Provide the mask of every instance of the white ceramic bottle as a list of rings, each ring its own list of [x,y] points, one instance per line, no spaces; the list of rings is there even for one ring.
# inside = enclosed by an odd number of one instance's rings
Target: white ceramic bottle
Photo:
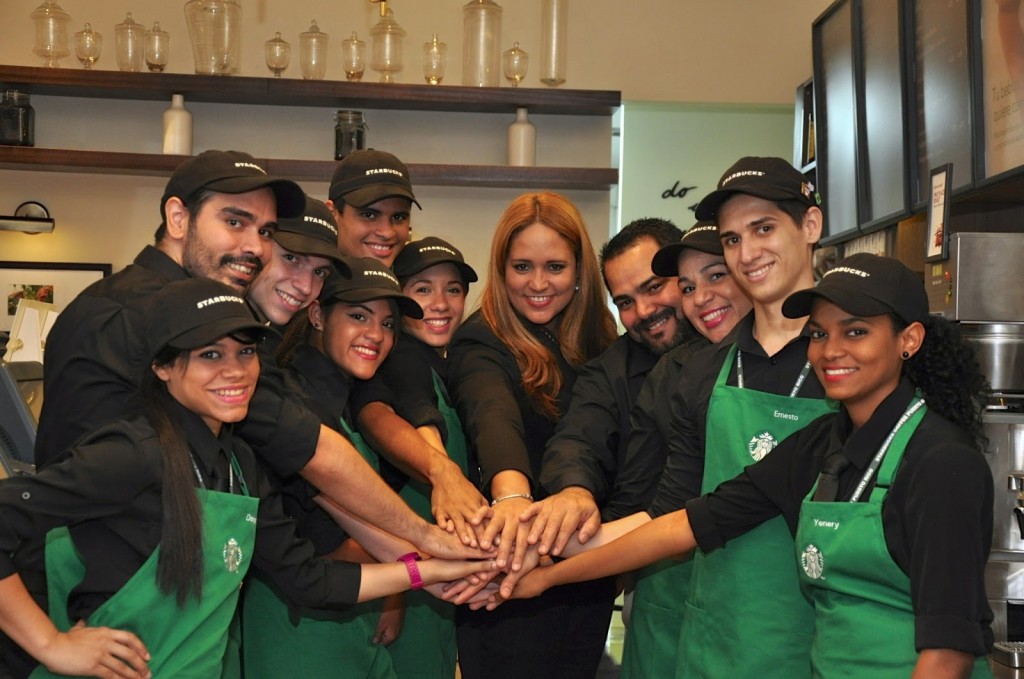
[[[536,128],[529,120],[527,116],[527,108],[521,107],[516,110],[516,118],[508,127],[508,166],[534,166],[536,154]]]
[[[163,154],[192,155],[192,115],[184,106],[183,94],[172,94],[172,106],[163,113]]]

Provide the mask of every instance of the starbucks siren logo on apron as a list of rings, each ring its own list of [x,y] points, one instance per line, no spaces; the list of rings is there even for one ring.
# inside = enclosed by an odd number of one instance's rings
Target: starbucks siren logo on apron
[[[823,579],[823,555],[819,549],[813,544],[808,544],[800,557],[801,566],[806,574],[810,579]]]
[[[770,432],[765,431],[751,438],[747,445],[748,451],[755,462],[759,461],[774,449],[778,442]]]
[[[237,572],[243,560],[243,554],[238,541],[234,538],[230,538],[225,544],[222,551],[223,559],[226,567],[229,572]]]

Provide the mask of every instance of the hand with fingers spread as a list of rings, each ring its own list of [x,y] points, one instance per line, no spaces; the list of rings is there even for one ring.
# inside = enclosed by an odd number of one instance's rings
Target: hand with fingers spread
[[[573,535],[578,532],[577,538],[580,544],[585,544],[601,526],[600,512],[592,494],[582,487],[571,486],[530,506],[520,517],[523,522],[533,522],[528,537],[529,545],[538,545],[540,554],[560,556]]]

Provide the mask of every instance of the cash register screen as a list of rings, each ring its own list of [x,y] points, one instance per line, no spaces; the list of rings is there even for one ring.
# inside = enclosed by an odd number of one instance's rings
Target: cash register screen
[[[37,362],[0,363],[0,450],[3,467],[0,472],[10,476],[12,468],[20,470],[33,463],[36,430],[43,397],[42,365]]]

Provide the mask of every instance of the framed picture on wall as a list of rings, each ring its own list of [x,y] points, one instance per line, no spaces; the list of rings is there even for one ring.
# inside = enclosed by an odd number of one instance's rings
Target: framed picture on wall
[[[949,232],[947,228],[950,207],[949,198],[952,182],[952,164],[946,164],[932,169],[930,176],[930,199],[928,203],[925,254],[925,262],[934,262],[948,259]]]
[[[91,284],[111,274],[112,264],[96,263],[64,263],[0,261],[0,290],[5,306],[0,316],[0,332],[7,332],[11,330],[19,301],[25,299],[54,305],[56,311],[60,311],[83,290]]]

